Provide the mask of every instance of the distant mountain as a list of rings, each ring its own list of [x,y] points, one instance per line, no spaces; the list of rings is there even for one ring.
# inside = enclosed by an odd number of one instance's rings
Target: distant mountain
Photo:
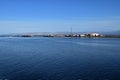
[[[2,33],[0,36],[12,36],[19,35],[17,36],[22,35],[43,35],[56,34],[71,34],[71,32],[28,32],[24,33],[16,33],[6,34],[2,35]],[[116,31],[106,32],[98,32],[100,31],[96,32],[98,31],[85,32],[72,32],[72,34],[84,34],[95,33],[93,32],[98,33],[104,35],[111,35],[116,36],[120,36],[120,30]]]
[[[120,31],[114,31],[112,32],[101,32],[101,34],[108,35],[114,35],[118,36],[119,35],[120,37]]]

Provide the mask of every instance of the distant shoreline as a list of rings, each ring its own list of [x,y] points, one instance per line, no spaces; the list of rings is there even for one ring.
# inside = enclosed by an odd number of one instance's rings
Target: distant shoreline
[[[41,36],[30,36],[26,35],[22,36],[11,36],[3,35],[5,36],[1,35],[3,36],[0,35],[0,37],[45,37],[58,38],[56,37],[63,38],[120,38],[120,36],[116,36],[110,35],[102,36],[90,37],[82,37],[70,36],[46,36],[48,35],[44,36],[39,35]]]
[[[54,33],[40,34],[26,34],[28,33],[24,34],[26,33],[22,34],[12,34],[4,35],[0,35],[0,37],[71,37],[84,38],[120,38],[120,35],[107,35],[103,34],[105,35],[101,34],[92,32],[93,33],[86,33],[88,34],[84,33],[79,34],[81,33],[67,33],[69,34],[61,33]]]

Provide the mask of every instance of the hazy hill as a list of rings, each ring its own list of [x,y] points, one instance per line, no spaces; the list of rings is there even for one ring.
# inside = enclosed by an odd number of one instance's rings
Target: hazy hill
[[[102,34],[107,35],[114,35],[118,36],[119,35],[120,37],[120,31],[114,31],[112,32],[102,32]]]

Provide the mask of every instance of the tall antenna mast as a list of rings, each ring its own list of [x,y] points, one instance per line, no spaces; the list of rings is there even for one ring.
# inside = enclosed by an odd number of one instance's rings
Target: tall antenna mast
[[[72,35],[72,26],[71,28],[71,37]]]

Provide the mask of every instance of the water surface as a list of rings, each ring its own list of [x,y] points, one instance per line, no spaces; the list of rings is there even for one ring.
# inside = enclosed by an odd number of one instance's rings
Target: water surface
[[[14,38],[7,37],[5,38],[1,37],[0,40],[0,79],[5,80],[55,80],[120,80],[120,39],[118,38],[16,38],[18,37]]]

